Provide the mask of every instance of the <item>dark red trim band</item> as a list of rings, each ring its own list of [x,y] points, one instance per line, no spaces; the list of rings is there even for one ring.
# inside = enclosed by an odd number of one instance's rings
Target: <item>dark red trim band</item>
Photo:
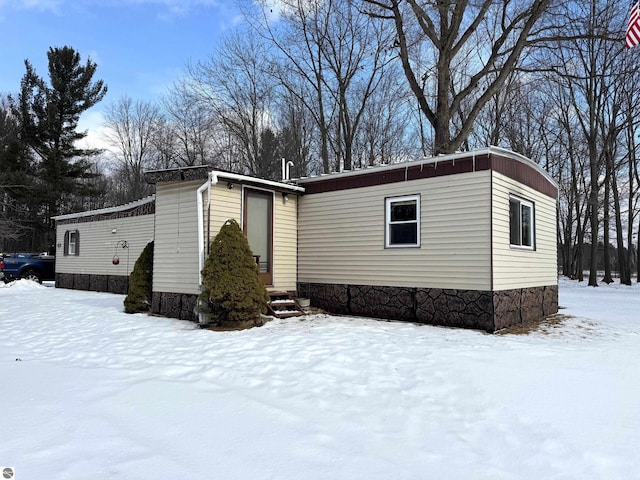
[[[414,180],[487,170],[491,169],[555,199],[557,195],[557,188],[541,173],[523,162],[494,154],[479,155],[419,165],[408,164],[403,169],[396,166],[390,166],[388,170],[377,171],[368,173],[364,172],[356,175],[331,177],[307,183],[302,182],[301,185],[305,187],[305,194],[311,194],[388,184]]]
[[[504,175],[554,199],[558,197],[558,189],[540,172],[522,162],[498,155],[491,154],[491,165],[493,170]]]

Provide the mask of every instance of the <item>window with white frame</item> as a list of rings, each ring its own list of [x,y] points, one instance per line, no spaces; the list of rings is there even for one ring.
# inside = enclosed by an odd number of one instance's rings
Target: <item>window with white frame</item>
[[[72,230],[70,231],[66,231],[64,237],[64,256],[72,255],[77,257],[79,254],[79,234],[78,230]]]
[[[535,238],[534,203],[517,197],[511,196],[509,201],[510,213],[510,245],[530,249],[535,249]]]
[[[69,232],[69,247],[68,251],[69,255],[75,255],[76,253],[77,239],[77,232],[75,231],[71,231],[73,232]]]
[[[409,196],[387,198],[385,202],[385,247],[397,248],[400,247],[420,247],[420,195],[411,195]]]

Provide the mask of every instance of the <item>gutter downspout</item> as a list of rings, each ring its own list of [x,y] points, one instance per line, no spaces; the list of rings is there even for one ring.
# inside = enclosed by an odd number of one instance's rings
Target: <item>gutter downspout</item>
[[[218,180],[217,174],[214,172],[210,172],[208,180],[203,185],[197,189],[197,196],[198,234],[198,268],[199,288],[201,291],[202,285],[202,270],[204,266],[205,241],[204,236],[204,211],[202,198],[202,194],[205,190],[208,192],[207,199],[207,212],[209,208],[211,195],[211,185],[217,184]],[[206,320],[201,313],[198,313],[199,323],[206,323]]]

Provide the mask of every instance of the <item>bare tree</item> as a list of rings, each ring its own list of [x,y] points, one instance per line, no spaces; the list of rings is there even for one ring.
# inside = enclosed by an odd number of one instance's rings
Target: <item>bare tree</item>
[[[285,90],[279,97],[278,105],[280,130],[279,134],[280,142],[280,154],[288,161],[292,161],[294,165],[291,172],[292,177],[299,177],[322,172],[320,165],[314,165],[311,153],[314,139],[314,123],[308,111],[299,97]]]
[[[209,109],[189,92],[184,83],[177,83],[170,90],[163,102],[164,109],[168,116],[166,125],[171,130],[162,130],[165,135],[170,132],[173,137],[174,161],[178,166],[190,166],[216,163],[216,158],[213,158],[213,140],[215,133],[215,118]]]
[[[290,95],[296,96],[303,104],[314,119],[319,140],[319,150],[323,172],[330,172],[330,134],[336,113],[334,106],[330,104],[326,87],[326,68],[322,52],[328,18],[321,14],[322,2],[306,2],[302,0],[286,0],[282,2],[281,20],[276,24],[272,23],[271,7],[267,1],[260,2],[262,15],[254,15],[250,11],[246,16],[258,34],[267,39],[284,56],[281,62],[274,61],[270,71],[288,91]]]
[[[547,84],[552,94],[549,98],[552,102],[554,115],[547,118],[547,125],[550,130],[556,129],[557,134],[561,147],[557,152],[557,156],[564,159],[559,165],[556,171],[556,178],[559,184],[558,233],[558,240],[563,274],[581,281],[583,277],[583,246],[588,214],[588,187],[585,174],[588,169],[588,151],[580,133],[575,111],[566,107],[570,102],[570,97],[566,89],[554,82]]]
[[[279,22],[272,22],[269,2],[261,2],[261,13],[250,12],[247,17],[257,32],[275,46],[278,54],[270,71],[291,95],[297,96],[314,120],[319,140],[318,149],[324,171],[352,168],[354,156],[359,155],[357,139],[368,103],[384,77],[393,73],[386,68],[391,58],[389,48],[392,41],[391,32],[387,26],[375,21],[361,11],[356,3],[331,0],[320,2],[308,2],[304,0],[282,0]]]
[[[469,146],[473,148],[494,145],[511,149],[541,164],[549,173],[553,173],[557,148],[561,141],[559,133],[553,124],[555,120],[554,102],[550,95],[549,79],[542,75],[514,71],[503,86],[485,106],[481,111],[469,139]]]
[[[618,84],[611,94],[613,98],[611,110],[605,120],[615,121],[618,126],[621,139],[615,141],[615,148],[621,153],[612,155],[610,159],[612,173],[611,178],[611,186],[616,224],[617,259],[620,273],[620,283],[630,285],[633,268],[636,261],[634,254],[633,230],[635,220],[638,216],[638,204],[640,200],[639,177],[636,149],[636,137],[640,123],[637,119],[635,114],[640,106],[640,99],[638,99],[637,70],[635,59],[626,54],[615,67],[618,74]],[[626,206],[623,207],[622,202],[625,195],[627,196]],[[612,118],[614,114],[618,115],[622,118]],[[624,225],[626,219],[626,230]]]
[[[565,86],[570,96],[570,106],[574,109],[588,153],[589,163],[589,200],[591,244],[589,262],[589,285],[597,286],[597,275],[598,257],[601,174],[605,165],[603,145],[610,134],[607,130],[620,128],[615,124],[610,124],[604,130],[602,122],[605,117],[617,78],[614,72],[615,65],[619,62],[623,47],[613,34],[620,24],[620,7],[611,0],[592,0],[588,3],[574,5],[574,21],[567,26],[567,35],[574,38],[557,43],[556,48],[550,50],[549,66],[558,72],[558,78]]]
[[[275,119],[273,115],[275,85],[273,79],[265,70],[265,59],[269,58],[268,46],[253,35],[236,33],[226,38],[216,53],[207,61],[190,66],[188,78],[183,82],[183,86],[192,98],[209,109],[210,114],[214,116],[224,128],[229,144],[235,146],[238,157],[235,169],[248,173],[258,175],[269,169],[263,162],[280,162],[276,158],[264,159],[261,155],[261,136],[264,129],[271,128]]]
[[[118,178],[122,190],[122,201],[130,201],[139,199],[151,193],[151,188],[145,181],[143,177],[144,170],[153,165],[154,154],[153,141],[155,130],[161,117],[158,107],[151,102],[135,101],[125,96],[109,106],[105,114],[106,137],[112,146],[111,152],[113,160],[114,177]]]
[[[153,146],[153,160],[149,168],[156,169],[168,169],[173,167],[180,166],[180,160],[177,154],[178,149],[176,136],[173,122],[169,121],[165,116],[161,116],[156,123],[156,127],[153,132],[151,142]]]
[[[481,110],[503,86],[511,74],[518,66],[528,45],[542,36],[545,29],[540,22],[550,5],[551,0],[526,0],[497,2],[493,0],[467,1],[363,0],[371,15],[392,22],[395,27],[397,52],[410,88],[418,102],[420,109],[434,130],[434,153],[448,153],[457,150],[467,139]],[[430,48],[424,53],[420,50],[425,44]],[[458,126],[453,125],[457,114],[459,118]]]
[[[75,212],[98,209],[116,205],[123,202],[120,198],[114,195],[110,188],[110,184],[107,155],[103,152],[93,157],[89,171],[92,175],[80,181],[84,184],[84,192],[92,192],[88,194],[79,193],[67,201],[65,206],[67,211]],[[93,193],[94,192],[99,192],[99,194]]]
[[[377,88],[372,91],[364,109],[360,126],[356,140],[357,144],[355,150],[359,158],[356,166],[362,167],[395,162],[414,158],[420,154],[410,134],[415,133],[410,108],[411,104],[408,93],[396,75],[385,74],[381,80]]]
[[[638,144],[637,139],[637,133],[640,127],[640,123],[635,114],[639,107],[638,103],[638,88],[635,81],[630,81],[627,85],[624,111],[627,117],[625,125],[624,138],[624,148],[626,152],[628,171],[628,191],[627,208],[628,216],[626,238],[627,251],[625,260],[629,272],[632,272],[634,262],[636,267],[636,281],[640,283],[640,171],[637,155]],[[633,232],[635,219],[639,219],[637,232]],[[633,238],[637,238],[635,246]],[[635,248],[636,255],[632,254]]]
[[[337,107],[338,120],[336,136],[333,143],[336,156],[336,171],[340,168],[339,162],[341,158],[345,169],[351,169],[353,165],[354,143],[363,115],[374,91],[378,89],[385,76],[385,68],[390,59],[387,48],[392,38],[384,25],[374,21],[357,9],[353,2],[329,2],[323,2],[324,10],[320,13],[325,19],[325,32],[318,32],[324,36],[320,45],[323,59],[326,63],[329,75],[324,76],[328,91]]]

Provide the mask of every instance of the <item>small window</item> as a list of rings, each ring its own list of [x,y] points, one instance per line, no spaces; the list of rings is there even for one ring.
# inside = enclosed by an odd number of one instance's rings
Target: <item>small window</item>
[[[64,256],[68,256],[70,255],[75,256],[79,256],[79,233],[77,229],[72,231],[66,231],[64,237]]]
[[[535,245],[534,212],[534,203],[515,197],[510,197],[510,245],[530,249],[534,249]]]
[[[69,255],[76,255],[77,237],[77,233],[78,232],[74,231],[69,233],[69,247],[68,251]]]
[[[390,198],[386,198],[386,210],[385,214],[386,222],[385,247],[420,247],[420,195],[409,196]]]

